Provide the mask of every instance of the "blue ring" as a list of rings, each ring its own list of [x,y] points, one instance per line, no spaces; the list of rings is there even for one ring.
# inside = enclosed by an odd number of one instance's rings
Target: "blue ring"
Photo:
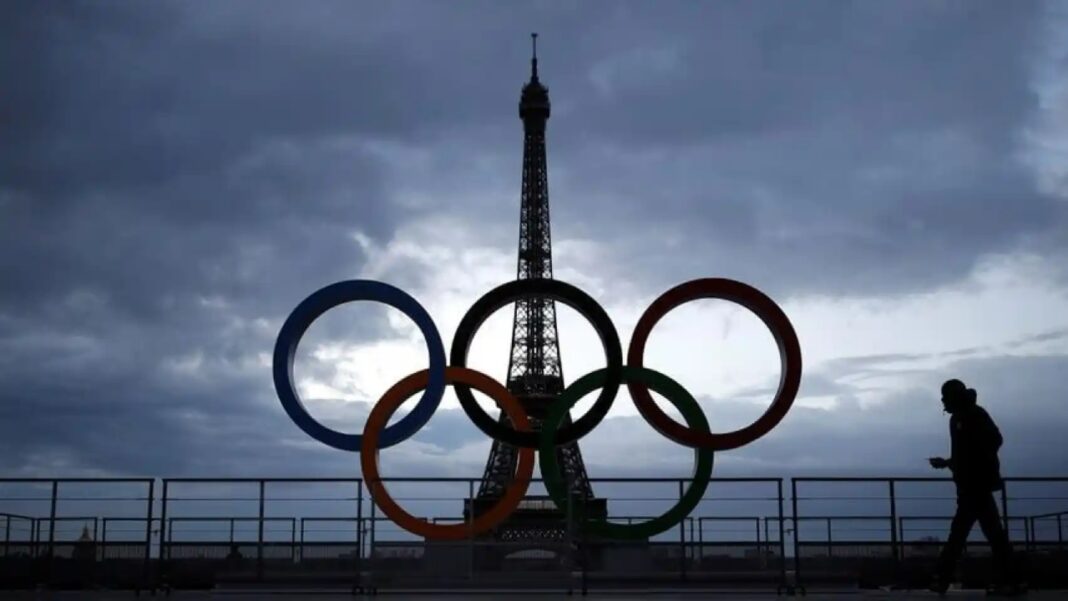
[[[359,452],[363,435],[342,433],[327,427],[311,416],[303,405],[292,383],[294,359],[299,342],[309,326],[320,316],[331,308],[347,302],[360,300],[377,301],[398,309],[414,321],[425,337],[429,359],[429,381],[423,395],[409,413],[396,423],[386,428],[381,434],[379,448],[386,448],[397,444],[412,436],[428,422],[439,405],[445,390],[445,356],[443,344],[435,324],[422,305],[407,293],[391,285],[372,280],[346,280],[329,285],[311,294],[296,307],[282,326],[275,345],[273,363],[273,378],[276,391],[286,413],[305,433],[325,444],[341,450]]]

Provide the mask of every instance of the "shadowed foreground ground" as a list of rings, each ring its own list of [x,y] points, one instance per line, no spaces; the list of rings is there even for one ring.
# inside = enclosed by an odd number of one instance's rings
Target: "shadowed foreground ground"
[[[384,593],[377,596],[354,596],[343,593],[295,593],[262,591],[253,593],[229,592],[202,593],[180,592],[167,597],[161,594],[154,598],[188,601],[223,599],[235,601],[252,601],[256,599],[268,599],[272,601],[334,601],[378,598],[397,601],[454,601],[461,599],[496,601],[519,599],[526,601],[543,601],[582,598],[578,595],[534,593],[495,593],[467,594],[459,591],[451,594],[431,593],[426,594]],[[587,598],[605,601],[634,601],[649,599],[696,601],[702,599],[712,599],[726,601],[762,601],[795,599],[844,601],[885,599],[894,601],[916,599],[935,600],[940,598],[933,593],[917,592],[843,591],[833,592],[811,591],[806,596],[789,597],[766,593],[731,592],[645,593],[590,593]],[[126,601],[139,598],[131,592],[5,592],[3,599],[11,601],[49,600],[54,601]],[[1037,591],[1016,598],[1043,601],[1068,599],[1068,591]],[[952,591],[945,596],[947,600],[998,599],[1005,597],[988,597],[983,591]],[[140,598],[153,599],[152,594],[144,594]]]

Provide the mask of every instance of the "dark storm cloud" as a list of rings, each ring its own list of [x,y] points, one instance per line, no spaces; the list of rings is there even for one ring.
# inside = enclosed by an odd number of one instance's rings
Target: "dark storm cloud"
[[[120,471],[180,470],[213,458],[218,450],[235,446],[246,457],[264,457],[264,434],[283,427],[270,392],[269,371],[240,365],[271,349],[277,323],[298,300],[319,286],[354,274],[363,260],[354,232],[377,238],[386,235],[397,217],[383,187],[380,161],[364,144],[378,136],[415,131],[412,120],[388,118],[389,101],[366,93],[368,80],[385,90],[381,54],[356,53],[358,58],[334,63],[335,73],[301,69],[294,61],[322,65],[314,47],[304,54],[289,52],[284,44],[253,43],[252,34],[204,39],[175,10],[143,11],[133,5],[26,5],[6,5],[3,74],[17,92],[4,101],[3,195],[4,251],[0,256],[0,329],[4,335],[0,404],[11,419],[3,419],[4,464],[11,469],[49,455],[75,467],[103,466]],[[194,358],[202,363],[186,377],[168,377],[166,365]],[[386,325],[380,320],[338,334],[372,334]],[[349,86],[327,85],[336,78]]]
[[[8,6],[3,67],[8,78],[21,84],[2,110],[9,129],[3,159],[10,168],[7,185],[20,189],[78,191],[84,186],[112,187],[169,182],[184,175],[218,171],[242,154],[257,150],[259,144],[292,136],[305,139],[347,133],[408,135],[439,116],[432,111],[413,111],[411,102],[420,97],[422,80],[404,75],[413,69],[405,55],[355,34],[342,49],[319,43],[293,45],[295,40],[262,36],[251,26],[204,30],[178,5],[164,3],[148,12],[135,4],[50,6],[26,3]],[[205,205],[194,203],[186,209],[195,212]]]
[[[1037,49],[1034,37],[1040,30],[1038,3],[900,3],[896,6],[863,3],[815,2],[802,5],[773,6],[748,3],[722,3],[713,8],[694,5],[671,11],[645,11],[639,4],[617,11],[616,20],[598,33],[606,44],[615,32],[634,44],[631,50],[603,57],[603,73],[609,92],[588,99],[603,109],[586,117],[573,111],[569,114],[605,135],[626,135],[645,148],[651,143],[701,142],[716,138],[733,138],[825,126],[840,118],[874,132],[933,129],[963,125],[1001,143],[1009,142],[1013,128],[1032,110],[1037,99],[1028,89],[1029,59]],[[639,18],[645,27],[634,27]]]
[[[542,30],[542,75],[555,101],[549,136],[555,236],[589,236],[610,246],[619,262],[597,270],[642,282],[713,273],[741,277],[773,292],[868,293],[924,288],[963,275],[983,253],[1012,249],[1026,235],[1061,241],[1049,233],[1064,217],[1012,160],[1017,133],[1036,108],[1027,77],[1037,25],[1032,3],[959,5],[807,3],[802,7],[731,3],[664,6],[634,3],[555,5],[396,3],[384,7],[349,3],[81,3],[11,2],[0,7],[1,146],[0,153],[0,468],[40,473],[92,468],[141,473],[354,473],[352,456],[318,448],[282,414],[258,354],[269,353],[280,321],[299,300],[321,285],[357,274],[366,259],[354,233],[381,244],[412,217],[442,214],[514,230],[517,207],[520,131],[515,109],[519,87],[526,77],[529,29]],[[449,451],[471,440],[457,412],[444,412],[420,440]],[[478,198],[484,158],[506,166],[516,187],[508,198]],[[334,328],[330,339],[360,340],[388,327],[380,315]],[[391,144],[430,151],[430,167],[413,175],[388,152]],[[395,195],[400,183],[433,198],[447,192],[459,205],[414,204]],[[337,420],[363,417],[359,406],[338,410]]]
[[[788,7],[752,4],[663,11],[633,36],[635,50],[606,58],[605,80],[617,82],[601,94],[590,84],[575,95],[575,108],[558,122],[552,139],[570,148],[569,139],[585,133],[603,145],[586,145],[587,162],[574,172],[562,197],[582,198],[582,202],[556,204],[561,223],[597,239],[619,239],[613,247],[634,277],[669,278],[709,272],[743,278],[778,293],[877,294],[925,289],[966,275],[980,256],[1030,245],[1037,233],[1061,231],[1067,222],[1065,205],[1036,191],[1033,174],[1018,160],[1021,133],[1038,109],[1031,78],[1041,32],[1037,3],[996,3],[888,4],[807,3]],[[589,220],[589,215],[609,211],[624,217],[609,222]],[[633,13],[616,22],[620,30],[641,18]],[[645,225],[640,235],[627,224],[640,220]],[[675,269],[663,269],[665,255]]]

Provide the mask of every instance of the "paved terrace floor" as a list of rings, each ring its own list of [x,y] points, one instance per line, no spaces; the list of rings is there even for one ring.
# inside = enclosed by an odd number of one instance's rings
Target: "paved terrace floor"
[[[283,591],[231,592],[175,592],[170,597],[160,594],[155,597],[144,593],[139,597],[130,592],[22,592],[0,591],[0,596],[6,601],[131,601],[135,599],[170,599],[176,601],[251,601],[261,599],[272,601],[350,601],[354,599],[381,599],[385,601],[455,601],[468,598],[474,601],[501,601],[506,600],[529,601],[562,601],[568,599],[582,599],[581,595],[568,596],[562,593],[499,593],[485,592],[423,593],[383,592],[376,596],[355,596],[340,592],[287,592]],[[806,596],[788,597],[767,593],[723,591],[704,591],[640,593],[636,592],[620,593],[592,592],[585,597],[593,601],[636,601],[640,600],[691,601],[710,599],[720,601],[763,601],[795,599],[838,601],[873,601],[883,599],[888,601],[921,600],[933,601],[940,598],[935,593],[916,591],[810,591]],[[1068,591],[1033,591],[1015,598],[1039,601],[1068,600]],[[944,598],[948,601],[962,601],[974,599],[1001,599],[1006,597],[988,597],[983,591],[950,591]]]

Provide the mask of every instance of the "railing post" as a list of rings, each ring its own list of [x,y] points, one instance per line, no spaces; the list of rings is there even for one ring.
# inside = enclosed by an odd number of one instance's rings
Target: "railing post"
[[[1024,526],[1028,540],[1028,550],[1033,551],[1036,545],[1034,527],[1034,520],[1032,519],[1024,518]]]
[[[148,589],[151,578],[151,528],[153,519],[154,489],[155,479],[148,480],[148,493],[146,513],[145,548],[144,555],[144,559],[141,583],[138,588],[138,594],[142,588]],[[104,538],[106,539],[107,522],[105,518],[104,527]],[[106,554],[106,545],[104,548]]]
[[[374,550],[376,539],[376,503],[372,501],[370,504],[370,535],[368,551],[370,561],[369,562],[371,579],[374,580],[377,565]],[[378,484],[381,485],[381,479],[379,479]]]
[[[1063,541],[1062,518],[1062,514],[1057,514],[1058,541],[1058,550],[1059,552],[1063,551]]]
[[[303,563],[303,552],[305,540],[305,517],[300,517],[300,536],[299,540],[300,544],[299,548],[297,552],[297,563]]]
[[[10,527],[11,515],[5,515],[5,530],[4,551],[4,555],[5,559],[9,554],[10,534]]]
[[[50,518],[48,557],[47,583],[50,587],[52,583],[54,560],[54,546],[55,524],[57,507],[58,487],[58,480],[52,480],[52,486],[50,512]]]
[[[761,521],[759,517],[754,518],[755,524],[755,536],[757,545],[757,551],[760,556],[761,554],[762,564],[764,559],[762,549],[763,542],[761,539]]]
[[[356,532],[357,539],[356,568],[356,587],[361,589],[363,580],[362,575],[363,551],[364,540],[363,539],[363,520],[362,516],[363,504],[363,484],[362,479],[356,481],[357,491],[357,509]]]
[[[888,479],[890,500],[890,515],[891,537],[892,556],[894,571],[894,578],[897,579],[900,556],[899,541],[897,531],[898,523],[897,516],[896,497],[895,482],[892,478]]]
[[[258,531],[257,552],[257,581],[263,582],[263,567],[264,559],[263,555],[264,531],[265,503],[265,481],[260,479],[259,485]]]
[[[570,594],[573,584],[573,579],[577,563],[576,556],[576,547],[570,503],[570,492],[569,492],[566,506],[564,507],[565,519],[565,526],[563,548],[561,553],[566,554],[565,568],[566,572],[565,579]]]
[[[467,503],[469,508],[467,517],[468,533],[469,569],[469,578],[473,583],[475,574],[475,565],[476,557],[474,535],[473,525],[475,520],[474,491],[474,480],[468,480],[468,499]]]
[[[793,530],[795,561],[795,585],[799,587],[801,586],[802,577],[799,539],[797,483],[796,479],[791,479],[792,499],[791,497]],[[780,532],[782,533],[784,527],[782,519],[780,515]],[[785,554],[783,560],[785,565]]]
[[[581,591],[582,595],[588,594],[588,581],[589,559],[585,523],[585,513],[583,513],[580,520],[575,520],[574,503],[575,496],[569,493],[569,520],[576,522],[576,526],[579,530],[579,553],[581,564]]]
[[[156,577],[156,584],[153,589],[153,593],[162,586],[166,567],[166,558],[165,551],[169,550],[166,546],[167,523],[168,490],[169,484],[168,480],[162,479],[161,509],[159,539],[159,548],[158,567]]]
[[[296,518],[290,516],[291,534],[291,562],[296,562],[297,558],[296,541],[297,543],[296,522]],[[303,537],[303,532],[301,536]]]
[[[688,555],[691,560],[694,559],[695,553],[693,544],[696,539],[694,529],[695,531],[695,518],[688,516],[687,518],[689,526],[689,536],[688,540],[690,545],[690,551]]]
[[[1007,491],[1008,483],[1004,481],[1001,488],[1002,514],[1006,536],[1008,536],[1010,532],[1010,527],[1009,512]]]
[[[770,533],[768,523],[769,519],[766,515],[763,521],[764,537],[763,542],[766,554],[770,550]],[[779,484],[779,501],[780,505],[779,508],[781,514],[782,506],[782,500],[781,481]]]
[[[828,558],[832,558],[833,554],[832,529],[832,521],[830,517],[826,517],[827,548]]]
[[[679,525],[680,559],[680,576],[682,581],[687,580],[686,557],[686,552],[685,519]],[[682,496],[684,495],[684,483],[681,479],[677,482],[678,486],[678,502],[681,503]]]

